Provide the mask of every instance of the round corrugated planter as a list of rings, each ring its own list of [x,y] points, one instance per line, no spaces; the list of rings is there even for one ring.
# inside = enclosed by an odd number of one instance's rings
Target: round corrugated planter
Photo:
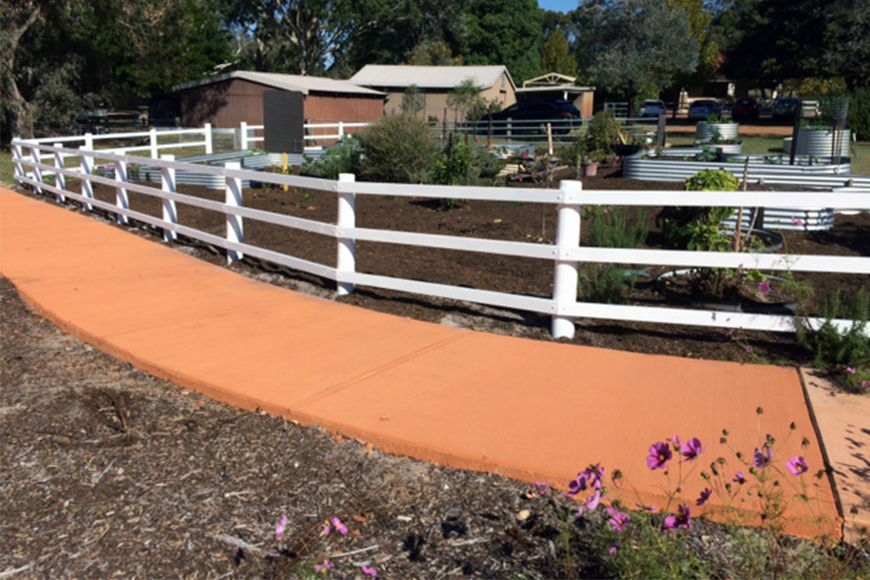
[[[723,154],[742,154],[742,144],[736,143],[738,144],[708,144],[707,146],[712,148],[714,150]]]
[[[795,154],[799,156],[809,156],[823,158],[831,158],[833,151],[835,134],[833,130],[806,129],[802,129],[798,134]],[[851,134],[849,130],[842,130],[842,135],[840,143],[840,155],[843,157],[850,157],[850,144]]]
[[[713,140],[717,129],[719,136],[723,139],[737,139],[739,132],[739,123],[717,123],[713,124],[701,122],[696,125],[696,141],[700,143],[708,143]]]

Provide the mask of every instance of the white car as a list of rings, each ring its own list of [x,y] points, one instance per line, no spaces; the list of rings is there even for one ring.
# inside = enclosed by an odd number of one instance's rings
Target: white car
[[[657,117],[662,114],[667,115],[667,109],[665,103],[661,100],[645,100],[642,106],[641,113],[641,117]]]

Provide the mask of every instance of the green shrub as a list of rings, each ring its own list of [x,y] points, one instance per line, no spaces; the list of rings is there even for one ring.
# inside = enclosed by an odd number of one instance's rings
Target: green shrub
[[[502,166],[501,160],[489,151],[486,146],[474,141],[469,141],[468,136],[464,139],[454,134],[450,134],[448,141],[442,149],[439,159],[435,163],[429,176],[429,182],[438,185],[487,186],[496,184],[498,174]],[[456,207],[462,204],[461,200],[451,199],[444,202],[448,208]]]
[[[645,215],[640,212],[636,213],[634,223],[630,220],[626,211],[622,208],[617,207],[605,208],[598,206],[592,216],[589,227],[592,245],[598,247],[621,248],[638,248],[645,242],[649,233],[649,226],[645,219]]]
[[[337,180],[341,173],[358,173],[360,168],[360,160],[361,150],[359,138],[353,136],[347,136],[340,143],[330,148],[318,159],[306,158],[300,169],[300,175]]]
[[[362,176],[369,180],[399,183],[420,183],[425,181],[438,156],[439,146],[427,124],[409,115],[386,117],[360,134],[362,154],[361,171]]]
[[[626,304],[636,282],[636,276],[624,270],[609,264],[592,264],[583,264],[579,277],[579,294],[581,302],[586,302],[612,304]]]
[[[870,88],[862,88],[857,90],[850,95],[848,122],[849,127],[859,140],[870,141]]]
[[[847,371],[844,377],[847,387],[854,392],[862,392],[862,380],[867,380],[870,375],[870,338],[865,334],[870,316],[870,302],[867,291],[863,288],[855,295],[844,298],[839,291],[825,301],[823,309],[824,323],[816,330],[804,319],[796,319],[796,337],[799,344],[814,356],[814,367],[835,371]],[[836,319],[846,319],[854,321],[848,329],[840,330],[832,322]]]
[[[665,209],[661,215],[663,234],[667,245],[676,248],[704,251],[728,251],[732,246],[731,239],[721,231],[720,223],[734,212],[732,208],[712,207],[674,207]],[[703,170],[686,181],[686,191],[738,191],[740,184],[739,180],[729,172],[721,170]]]

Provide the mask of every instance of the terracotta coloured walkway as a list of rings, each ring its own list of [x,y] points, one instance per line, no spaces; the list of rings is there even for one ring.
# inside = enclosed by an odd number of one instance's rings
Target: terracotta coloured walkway
[[[674,434],[704,441],[703,470],[719,455],[729,458],[728,477],[738,470],[733,455],[718,442],[723,428],[730,429],[730,444],[749,456],[769,432],[784,442],[793,420],[798,428],[776,455],[781,462],[801,452],[814,472],[824,466],[797,372],[793,369],[636,354],[478,333],[386,315],[307,296],[263,284],[62,208],[0,189],[0,273],[12,281],[29,304],[65,330],[115,356],[156,375],[230,403],[318,425],[370,443],[386,451],[458,467],[490,471],[531,482],[551,482],[564,489],[578,471],[594,461],[623,471],[640,496],[626,488],[616,492],[632,505],[637,501],[662,505],[666,477],[645,467],[649,444]],[[792,499],[794,489],[787,485],[791,532],[806,536],[823,532],[839,538],[841,526],[828,480],[804,477],[811,486],[812,512],[826,521],[810,522],[806,505]],[[683,488],[693,507],[703,482],[696,472]],[[799,450],[802,436],[813,442],[806,452]]]

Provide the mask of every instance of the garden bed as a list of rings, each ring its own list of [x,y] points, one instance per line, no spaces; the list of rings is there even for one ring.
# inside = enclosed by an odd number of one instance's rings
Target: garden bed
[[[549,205],[475,201],[449,211],[436,200],[360,196],[356,204],[359,227],[393,229],[448,235],[554,244],[556,209]],[[553,270],[551,261],[365,242],[357,242],[357,270],[362,272],[534,296],[551,297]],[[548,317],[541,315],[363,287],[340,301],[402,316],[509,335],[550,340]],[[622,350],[699,358],[746,361],[745,345],[734,344],[723,331],[704,328],[584,319],[573,342]],[[870,257],[870,214],[837,215],[835,228],[828,232],[785,232],[787,252]],[[336,248],[334,239],[273,225],[245,220],[246,242],[330,266],[335,264]],[[334,223],[337,211],[335,194],[274,188],[244,190],[245,206]],[[247,259],[231,267],[243,274],[271,283],[329,297],[333,295],[333,283],[255,259]],[[817,273],[795,273],[796,279],[813,285],[816,295],[806,306],[804,314],[819,314],[823,299],[835,291],[854,292],[866,284],[866,276]],[[746,340],[768,359],[793,363],[806,363],[809,359],[789,335],[770,333],[747,333]],[[645,275],[640,277],[629,299],[632,304],[668,307],[668,299],[655,289],[655,278],[669,267],[644,267]],[[221,236],[225,231],[225,215],[178,204],[179,222]],[[609,174],[583,180],[586,189],[682,189],[681,184],[646,183],[622,179],[611,169]],[[629,209],[632,219],[642,219],[651,227],[646,247],[663,248],[663,237],[654,220],[659,208]],[[160,216],[160,201],[130,191],[131,209]],[[218,264],[225,265],[225,258],[215,250],[193,241],[182,250]],[[179,192],[220,201],[224,193],[193,186],[179,186]],[[97,198],[114,202],[115,189],[99,185],[95,187]],[[583,223],[583,244],[589,244],[590,217]]]

